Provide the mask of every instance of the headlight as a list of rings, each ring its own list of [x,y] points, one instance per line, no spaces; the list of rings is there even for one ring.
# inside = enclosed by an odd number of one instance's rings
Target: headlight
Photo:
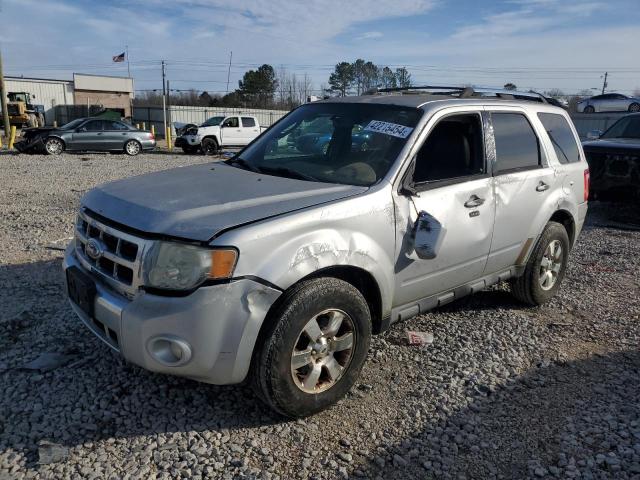
[[[145,285],[150,287],[175,290],[188,290],[196,287],[208,279],[226,279],[232,276],[237,260],[238,254],[235,249],[211,249],[191,245],[169,242],[157,242],[146,256],[144,264],[145,278]]]

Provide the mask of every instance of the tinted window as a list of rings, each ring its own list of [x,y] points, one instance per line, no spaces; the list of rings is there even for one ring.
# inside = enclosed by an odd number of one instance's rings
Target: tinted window
[[[124,124],[120,122],[114,121],[106,121],[104,126],[105,130],[129,130],[129,128]]]
[[[640,116],[627,116],[619,120],[610,127],[600,138],[633,138],[640,139]]]
[[[432,131],[418,153],[414,174],[414,182],[421,183],[455,178],[484,173],[484,160],[481,122],[479,115],[469,114],[447,117],[439,122]]]
[[[90,121],[83,125],[83,128],[87,131],[102,131],[103,129],[103,121],[99,120],[93,120],[95,121]]]
[[[224,121],[223,126],[226,127],[236,128],[239,127],[239,122],[237,117],[229,117]]]
[[[492,119],[493,123],[496,147],[496,173],[510,170],[537,167],[540,163],[538,140],[531,126],[525,116],[521,114],[511,113],[492,113]]]
[[[571,163],[580,161],[579,150],[572,131],[566,119],[561,115],[549,113],[539,113],[538,116],[542,123],[554,147],[558,160],[562,163]]]
[[[246,128],[247,127],[255,127],[256,123],[253,117],[242,117],[242,126]]]

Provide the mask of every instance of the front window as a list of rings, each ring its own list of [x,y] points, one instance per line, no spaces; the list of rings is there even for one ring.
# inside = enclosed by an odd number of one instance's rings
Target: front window
[[[600,138],[631,138],[640,139],[640,116],[634,116],[630,117],[625,117],[619,120],[610,127]]]
[[[214,126],[219,126],[222,121],[223,121],[225,117],[223,116],[217,116],[208,119],[199,126],[203,127]]]
[[[280,121],[236,157],[228,162],[232,165],[263,173],[313,181],[364,186],[372,185],[384,177],[402,149],[422,115],[420,109],[376,104],[321,103],[304,105]]]

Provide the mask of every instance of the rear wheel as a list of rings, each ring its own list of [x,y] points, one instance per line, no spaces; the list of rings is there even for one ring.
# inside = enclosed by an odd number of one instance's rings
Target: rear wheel
[[[38,127],[38,117],[34,114],[29,114],[28,116],[27,125],[28,127],[33,128]]]
[[[48,154],[53,155],[59,155],[64,151],[65,147],[64,143],[59,139],[55,137],[49,137],[45,142],[45,149]]]
[[[628,107],[628,111],[634,113],[640,112],[640,103],[633,103]]]
[[[562,224],[555,222],[549,222],[545,228],[528,261],[523,275],[511,281],[511,292],[518,300],[531,305],[540,305],[551,299],[559,289],[565,273],[570,249],[570,244],[566,229]]]
[[[589,105],[584,108],[584,113],[586,113],[590,114],[595,112],[595,108],[593,106]]]
[[[138,155],[141,152],[142,148],[139,142],[135,140],[130,140],[126,142],[124,146],[124,150],[127,155],[134,156]]]
[[[201,145],[202,150],[205,155],[214,155],[218,153],[219,147],[218,142],[213,138],[206,138],[202,140]]]
[[[273,409],[284,415],[292,417],[304,417],[325,409],[342,398],[354,384],[366,359],[371,337],[371,321],[369,309],[366,301],[357,289],[347,282],[333,278],[319,278],[303,282],[286,293],[281,305],[271,318],[275,321],[255,354],[252,378],[257,394]]]

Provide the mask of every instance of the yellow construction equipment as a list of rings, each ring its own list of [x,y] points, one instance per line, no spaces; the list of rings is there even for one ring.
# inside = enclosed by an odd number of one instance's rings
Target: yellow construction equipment
[[[30,127],[41,127],[45,125],[44,106],[32,104],[32,100],[36,97],[26,92],[9,92],[7,96],[8,99],[7,108],[10,124],[19,127],[27,126]]]

